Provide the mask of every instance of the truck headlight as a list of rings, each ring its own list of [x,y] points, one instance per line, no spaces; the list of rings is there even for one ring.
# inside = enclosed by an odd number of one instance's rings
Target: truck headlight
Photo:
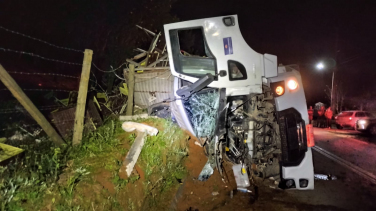
[[[292,79],[288,81],[287,85],[290,90],[294,90],[298,87],[298,83],[294,80]]]

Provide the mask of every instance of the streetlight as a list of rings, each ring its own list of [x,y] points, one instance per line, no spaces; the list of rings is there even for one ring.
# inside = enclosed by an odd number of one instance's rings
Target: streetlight
[[[333,88],[334,82],[334,72],[335,72],[333,69],[332,77],[332,81],[331,96],[331,104],[332,110],[334,110],[333,103],[333,90],[334,86]],[[325,67],[324,63],[320,62],[316,65],[317,70],[318,69],[321,70],[325,68]]]
[[[317,69],[321,70],[325,68],[324,64],[321,62],[317,64],[316,67]]]

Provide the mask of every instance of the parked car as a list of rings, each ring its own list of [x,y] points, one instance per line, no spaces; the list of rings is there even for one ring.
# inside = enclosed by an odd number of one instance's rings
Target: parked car
[[[344,111],[339,114],[335,117],[335,122],[338,129],[342,129],[344,127],[349,127],[355,129],[357,128],[357,122],[360,120],[364,120],[373,119],[374,117],[371,113],[364,111],[352,110],[354,111]]]
[[[367,133],[372,135],[376,135],[376,117],[372,116],[371,118],[367,119],[362,119],[357,121],[355,129],[358,131],[365,133]]]

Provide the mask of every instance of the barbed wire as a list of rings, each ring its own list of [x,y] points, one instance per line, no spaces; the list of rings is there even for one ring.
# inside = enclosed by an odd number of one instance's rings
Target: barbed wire
[[[41,128],[39,124],[32,124],[26,125],[28,124],[21,124],[23,125],[18,125],[15,127],[10,128],[6,128],[0,129],[0,131],[11,130],[13,130],[17,128],[23,127],[27,127],[37,126],[40,128]],[[70,123],[74,123],[75,119],[65,119],[67,120],[59,121],[53,121],[55,120],[48,121],[55,125],[62,124],[64,124],[68,122]],[[85,120],[90,119],[87,117],[85,117]],[[18,113],[16,112],[8,112],[11,113]],[[0,113],[2,113],[1,111]]]
[[[15,127],[9,128],[10,127],[6,128],[0,129],[0,131],[11,130],[13,130],[20,127],[26,128],[25,127],[39,126],[37,127],[41,128],[39,124],[33,124],[25,125],[27,124],[23,124],[21,125],[16,125]]]
[[[47,106],[39,106],[36,108],[41,109],[54,108],[58,108],[63,107],[65,106],[57,105],[49,105]],[[2,108],[4,109],[0,109],[0,111],[8,111],[23,110],[27,110],[24,108]]]
[[[48,73],[33,73],[21,72],[11,71],[7,71],[8,73],[13,74],[31,75],[43,75],[52,76],[65,77],[77,79],[80,79],[80,77],[76,76],[66,75],[62,74]],[[92,76],[93,75],[95,79],[95,81],[91,79],[88,79],[96,84],[95,85],[95,86],[99,86],[103,91],[103,89],[97,82],[97,80],[95,74],[91,72]],[[3,90],[5,90],[4,88]]]
[[[80,79],[80,77],[76,76],[66,75],[62,74],[50,73],[33,73],[21,72],[11,71],[7,71],[8,73],[13,74],[31,75],[37,75],[52,76],[66,77],[71,78]]]
[[[18,32],[8,29],[4,27],[0,26],[0,29],[4,30],[8,32],[22,36],[33,40],[38,41],[53,47],[60,49],[72,51],[77,52],[83,53],[83,51],[82,50],[78,50],[66,47],[59,46],[48,42],[34,37],[32,37],[28,35]]]
[[[95,80],[95,85],[94,88],[95,91],[95,87],[98,86],[103,92],[106,96],[108,100],[108,94],[107,93],[98,82],[97,78],[93,72],[89,72],[94,76]],[[89,79],[89,80],[94,82],[93,80]]]
[[[21,89],[24,91],[47,91],[62,92],[77,92],[79,91],[73,90],[69,90],[53,89]],[[7,89],[0,89],[0,91],[10,91]]]
[[[61,63],[72,65],[76,65],[81,66],[83,65],[79,63],[76,63],[64,61],[53,59],[48,58],[32,53],[28,52],[20,51],[9,49],[4,48],[0,47],[0,50],[3,50],[5,52],[11,52],[16,53],[23,54],[39,58],[44,60],[56,62]]]
[[[37,127],[41,128],[39,124],[33,124],[25,125],[27,124],[24,124],[20,125],[15,126],[17,127],[8,128],[0,129],[0,131],[11,130],[18,129],[16,128],[23,127],[30,127],[39,126]],[[48,121],[55,125],[60,124],[64,124],[68,122],[73,122],[76,120],[74,119],[67,119],[69,120],[58,121],[54,122],[56,121]],[[85,121],[87,118],[88,117],[85,117]],[[15,113],[14,111],[13,113]]]
[[[111,71],[106,71],[99,68],[92,62],[93,66],[98,70],[102,72],[108,73],[117,71],[118,70],[123,66],[127,64],[129,62],[125,62],[115,69],[109,70]]]
[[[5,113],[22,113],[26,111],[25,109],[14,109],[16,110],[4,111],[0,110],[0,113],[4,114]],[[53,110],[59,108],[59,107],[55,108],[38,108],[38,110]]]
[[[116,77],[121,80],[126,81],[126,79],[119,76],[114,72],[113,72]]]
[[[40,110],[50,110],[62,108],[67,109],[74,107],[76,107],[71,105],[66,106],[58,105],[48,105],[46,106],[38,106],[37,109]],[[21,107],[16,107],[18,108],[13,108],[9,109],[9,108],[0,109],[0,112],[8,112],[15,113],[19,112],[28,111],[25,108]]]

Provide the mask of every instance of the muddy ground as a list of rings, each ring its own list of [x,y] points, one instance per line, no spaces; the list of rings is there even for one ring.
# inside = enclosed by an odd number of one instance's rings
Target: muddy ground
[[[332,161],[318,153],[314,152],[314,159],[315,173],[325,174],[330,173],[337,176],[337,180],[328,181],[320,180],[315,180],[315,190],[306,191],[288,190],[282,190],[277,188],[273,181],[269,180],[255,179],[256,186],[254,190],[254,195],[234,191],[232,199],[230,192],[236,189],[236,185],[230,164],[224,163],[227,178],[224,183],[219,173],[215,170],[213,175],[205,182],[198,181],[197,178],[207,160],[203,148],[194,144],[195,140],[191,139],[189,142],[190,153],[186,163],[189,173],[183,184],[180,187],[171,206],[172,209],[184,211],[229,210],[335,210],[376,210],[376,186],[373,184],[361,178],[356,174],[338,165]]]

